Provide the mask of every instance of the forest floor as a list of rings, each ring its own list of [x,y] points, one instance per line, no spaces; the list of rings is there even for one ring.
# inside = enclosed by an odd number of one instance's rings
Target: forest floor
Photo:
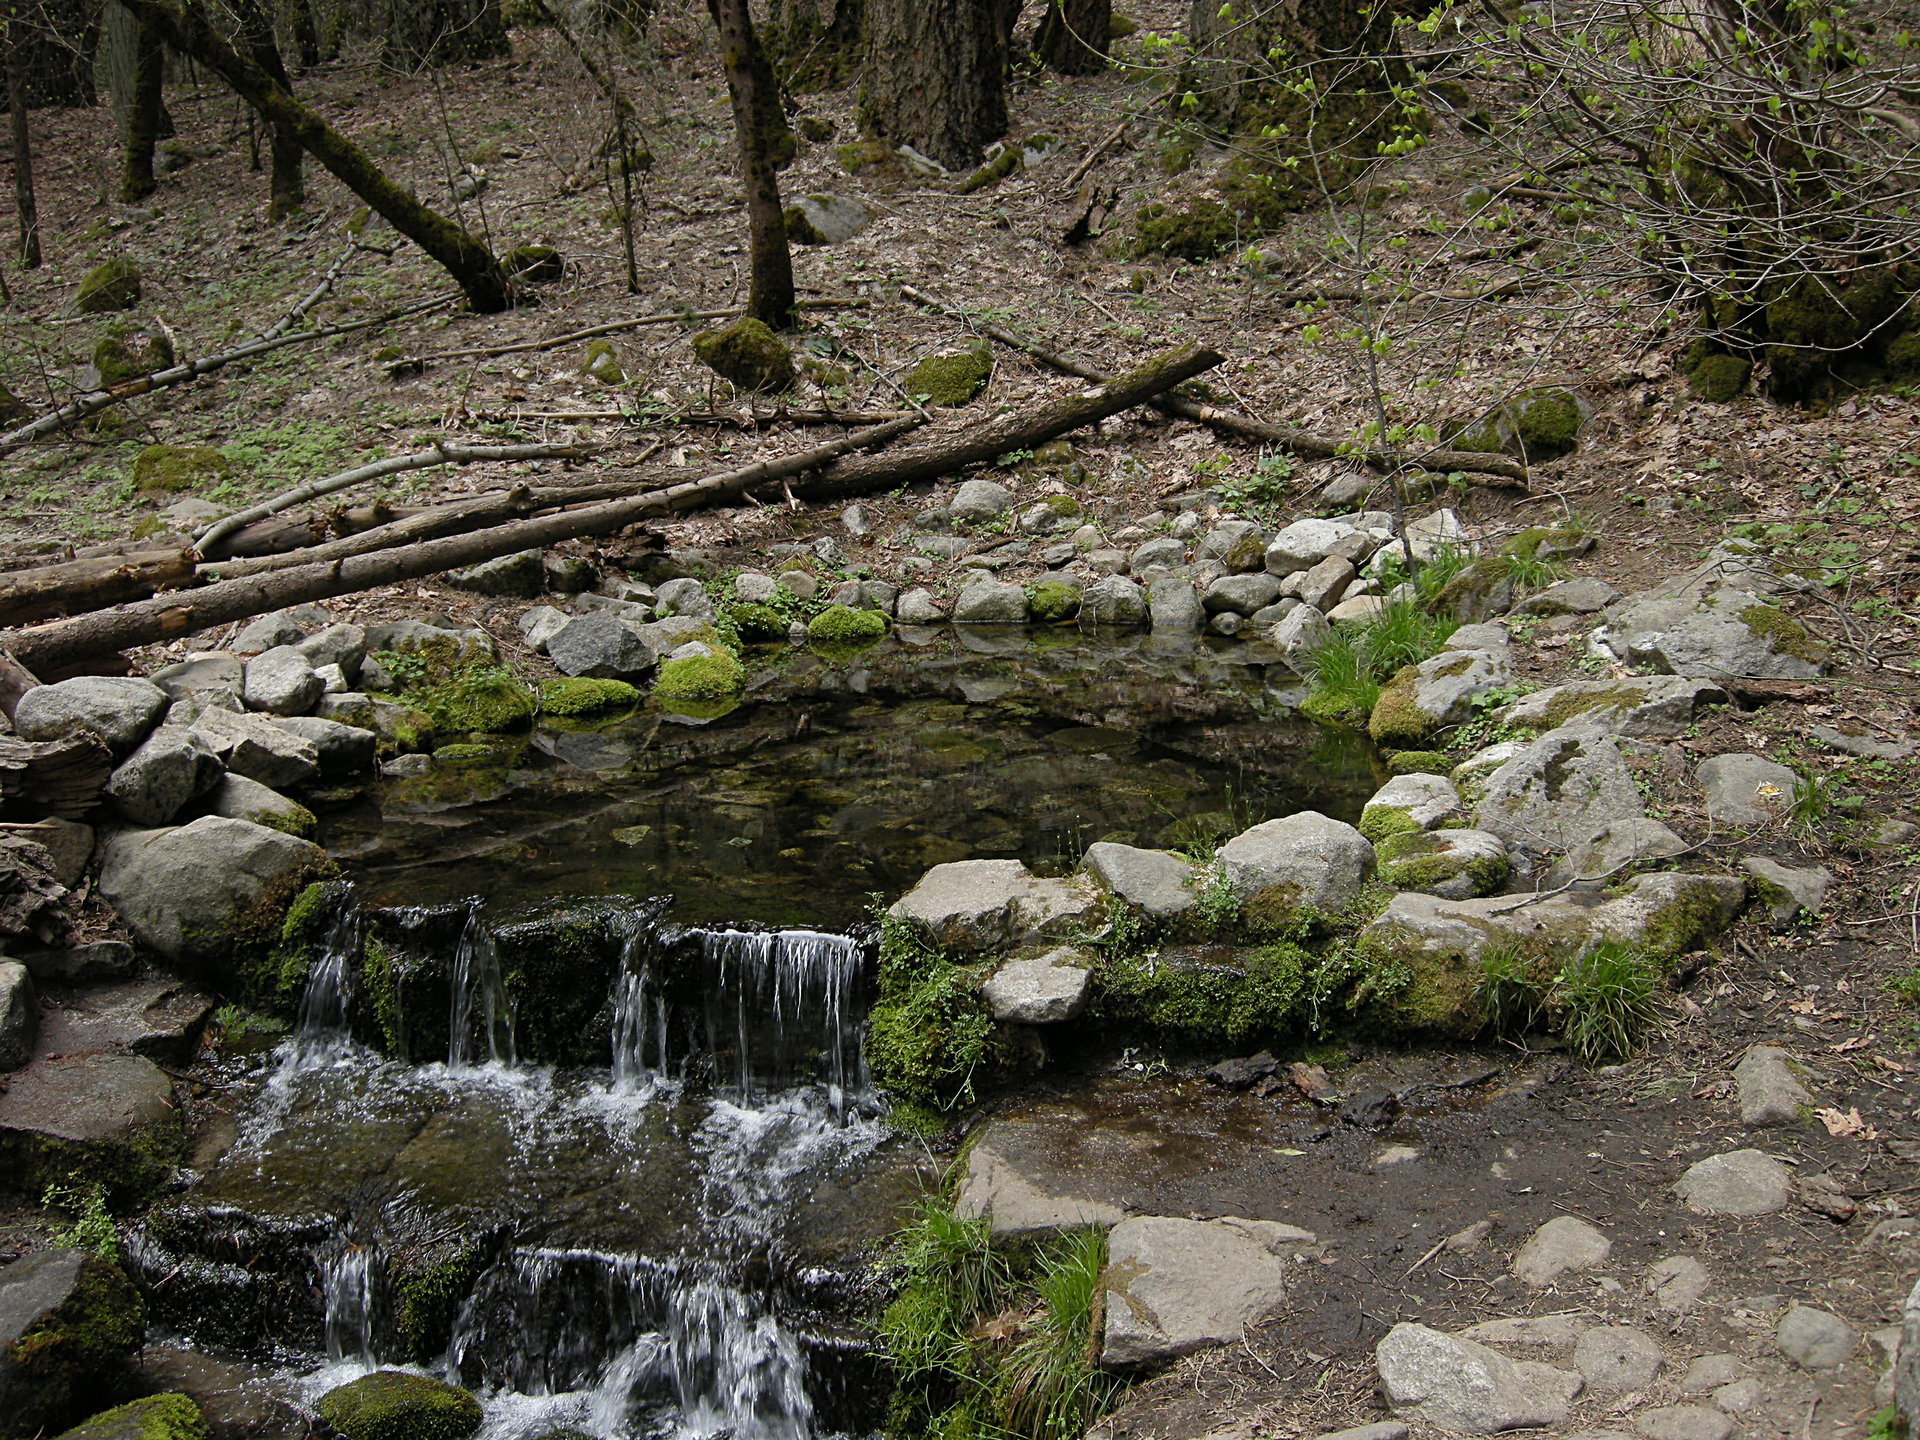
[[[771,424],[698,365],[679,319],[611,337],[627,383],[609,389],[581,374],[585,345],[441,363],[396,379],[376,356],[512,344],[642,315],[720,309],[742,302],[747,261],[726,97],[700,7],[663,6],[647,53],[627,71],[652,153],[629,291],[620,230],[590,154],[604,131],[603,103],[552,31],[516,30],[511,61],[408,78],[341,64],[298,81],[311,101],[402,181],[439,206],[468,165],[488,183],[460,212],[497,244],[553,244],[568,267],[535,306],[491,317],[444,309],[235,367],[0,462],[0,543],[44,551],[147,532],[177,495],[135,490],[132,461],[150,443],[220,446],[233,471],[202,498],[233,505],[372,457],[446,440],[593,438],[608,447],[578,473],[661,461],[702,473],[817,440],[818,432]],[[1872,393],[1811,410],[1693,401],[1674,367],[1687,337],[1568,284],[1550,295],[1479,306],[1456,327],[1441,311],[1412,313],[1386,398],[1406,421],[1472,414],[1522,385],[1574,386],[1594,408],[1578,451],[1535,470],[1531,494],[1458,484],[1445,497],[1484,539],[1571,517],[1599,541],[1572,569],[1631,591],[1674,575],[1735,529],[1821,582],[1796,613],[1840,660],[1832,681],[1717,717],[1671,748],[1679,767],[1729,749],[1792,759],[1869,817],[1920,818],[1914,763],[1854,760],[1812,745],[1809,724],[1851,722],[1895,740],[1920,731],[1912,666],[1920,659],[1920,397]],[[1345,439],[1372,414],[1360,356],[1301,334],[1313,317],[1277,296],[1337,273],[1321,213],[1204,265],[1061,244],[1067,175],[1124,120],[1128,135],[1091,174],[1122,195],[1113,235],[1123,240],[1139,205],[1206,192],[1209,162],[1171,176],[1162,167],[1160,78],[1138,35],[1115,47],[1125,65],[1099,78],[1022,77],[1012,90],[1013,135],[1060,142],[1028,170],[970,197],[905,175],[844,174],[834,147],[856,137],[851,89],[801,97],[833,138],[803,145],[783,192],[851,196],[875,214],[858,236],[793,252],[805,299],[848,303],[808,310],[797,342],[839,371],[802,384],[794,403],[895,409],[905,368],[968,340],[966,327],[899,299],[903,281],[1112,373],[1186,339],[1227,354],[1207,383],[1249,413]],[[1582,1203],[1635,1244],[1690,1222],[1662,1188],[1710,1128],[1724,1129],[1727,1069],[1750,1043],[1775,1039],[1818,1054],[1832,1103],[1862,1126],[1785,1142],[1863,1203],[1851,1227],[1799,1212],[1691,1238],[1717,1275],[1716,1309],[1686,1345],[1735,1349],[1768,1312],[1745,1301],[1776,1289],[1830,1307],[1868,1331],[1894,1320],[1917,1257],[1858,1246],[1871,1221],[1916,1207],[1911,1165],[1920,1152],[1915,1013],[1888,981],[1920,972],[1920,853],[1855,848],[1836,823],[1770,839],[1836,874],[1827,912],[1781,932],[1750,918],[1726,935],[1659,1046],[1625,1068],[1556,1081],[1549,1125],[1567,1166],[1508,1186],[1570,1204],[1577,1156]],[[339,256],[358,202],[311,166],[308,211],[284,227],[264,222],[265,176],[248,169],[246,124],[229,97],[184,79],[167,93],[185,163],[139,207],[115,204],[111,111],[37,112],[33,120],[47,265],[9,275],[16,301],[0,326],[0,379],[34,414],[70,398],[104,321],[63,316],[81,275],[119,254],[140,262],[147,292],[136,315],[163,318],[186,355],[206,354],[270,326]],[[1443,1226],[1430,1218],[1417,1239],[1380,1224],[1348,1252],[1345,1308],[1310,1345],[1290,1331],[1188,1362],[1148,1387],[1125,1435],[1306,1435],[1375,1417],[1370,1349],[1382,1322],[1410,1314],[1466,1319],[1514,1309],[1486,1256],[1456,1275],[1408,1271]],[[1257,446],[1140,410],[1074,440],[1088,477],[1077,498],[1107,535],[1158,529],[1174,498],[1233,489],[1227,507],[1272,525],[1306,512],[1348,462],[1268,464]],[[1443,126],[1429,147],[1383,170],[1382,233],[1435,256],[1437,284],[1482,286],[1506,274],[1489,261],[1447,267],[1439,256],[1548,223],[1521,203],[1476,221],[1460,200],[1491,164],[1462,133]],[[772,544],[830,534],[884,578],[908,551],[886,541],[926,498],[898,495],[865,501],[875,538],[855,547],[830,511],[741,506],[660,527],[669,547],[713,549],[746,564]],[[1864,1433],[1871,1375],[1849,1368],[1843,1380],[1796,1379],[1746,1422],[1754,1432],[1836,1440]],[[409,247],[357,252],[315,320],[340,324],[447,291],[445,279]],[[480,620],[531,670],[509,608],[429,581],[340,602],[342,616],[438,608]],[[413,505],[560,468],[551,463],[416,472],[381,492]],[[1517,635],[1520,678],[1542,684],[1577,672],[1579,631]],[[1002,349],[984,403],[1006,405],[1074,384]],[[1639,1300],[1616,1283],[1527,1301],[1619,1318]],[[1138,5],[1142,33],[1174,29],[1184,5]],[[1053,481],[1010,465],[999,478],[1031,496]],[[1363,1163],[1338,1182],[1342,1204],[1374,1181]],[[1462,1187],[1443,1210],[1497,1203]],[[1672,789],[1670,822],[1698,802]]]

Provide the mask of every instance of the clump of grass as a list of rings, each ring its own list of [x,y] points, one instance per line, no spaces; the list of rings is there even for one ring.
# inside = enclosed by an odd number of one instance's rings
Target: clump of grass
[[[1042,1255],[1037,1286],[1042,1306],[1026,1337],[1018,1343],[1002,1367],[998,1389],[1001,1425],[1012,1435],[1038,1440],[1083,1436],[1105,1410],[1118,1384],[1094,1366],[1093,1324],[1107,1252],[1106,1235],[1099,1229],[1067,1233]]]
[[[1476,991],[1488,1031],[1504,1039],[1522,1036],[1538,1024],[1545,1010],[1544,998],[1529,977],[1526,958],[1515,945],[1495,944],[1487,947],[1481,955],[1481,972]]]
[[[1372,711],[1384,683],[1406,665],[1416,664],[1439,652],[1458,625],[1458,621],[1426,611],[1419,599],[1402,599],[1386,603],[1374,620],[1362,626],[1336,626],[1326,642],[1303,659],[1302,666],[1312,689],[1302,708],[1311,718],[1359,724]]]
[[[1570,1052],[1590,1064],[1621,1058],[1631,1053],[1657,1020],[1657,983],[1651,966],[1633,947],[1609,939],[1565,964],[1554,982],[1551,1001]]]

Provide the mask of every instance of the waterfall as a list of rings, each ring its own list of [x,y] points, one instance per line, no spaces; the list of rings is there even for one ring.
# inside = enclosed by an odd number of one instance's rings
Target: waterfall
[[[284,1053],[274,1080],[282,1090],[301,1072],[329,1067],[348,1057],[356,1048],[349,1032],[349,1011],[353,999],[354,963],[360,955],[362,940],[361,910],[356,893],[349,884],[339,899],[319,951],[310,963],[298,1008],[294,1034]]]
[[[813,1406],[807,1389],[808,1368],[796,1336],[758,1301],[737,1288],[707,1277],[677,1286],[673,1294],[668,1329],[674,1388],[684,1432],[693,1436],[754,1436],[769,1440],[805,1440],[812,1434]]]
[[[484,1061],[512,1066],[515,1062],[513,1017],[506,997],[493,932],[480,918],[480,903],[473,904],[456,949],[452,968],[451,1017],[448,1064],[455,1069],[466,1068]]]
[[[325,1309],[325,1341],[330,1359],[356,1363],[369,1372],[378,1367],[374,1342],[374,1324],[378,1311],[377,1286],[382,1268],[372,1247],[356,1244],[343,1236],[334,1250],[321,1263]]]

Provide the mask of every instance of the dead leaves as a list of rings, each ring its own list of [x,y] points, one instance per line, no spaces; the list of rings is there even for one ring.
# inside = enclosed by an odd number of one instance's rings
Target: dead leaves
[[[1830,1136],[1859,1138],[1869,1140],[1878,1138],[1876,1131],[1863,1120],[1857,1107],[1844,1111],[1829,1106],[1816,1109],[1813,1113],[1824,1125]]]

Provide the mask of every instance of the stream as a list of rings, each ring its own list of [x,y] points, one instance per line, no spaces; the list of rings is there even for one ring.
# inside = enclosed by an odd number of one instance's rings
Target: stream
[[[922,1145],[890,1132],[861,1055],[873,960],[870,897],[894,898],[936,862],[1015,857],[1044,873],[1066,873],[1095,839],[1168,846],[1203,842],[1308,805],[1350,819],[1373,786],[1369,756],[1337,750],[1287,710],[1292,676],[1231,650],[1141,636],[962,640],[917,647],[892,639],[848,665],[791,653],[755,671],[745,705],[703,723],[646,709],[595,728],[543,730],[493,757],[378,786],[323,818],[323,839],[345,868],[289,1034],[270,1053],[234,1063],[232,1144],[193,1187],[156,1208],[129,1248],[159,1320],[205,1347],[270,1367],[273,1387],[304,1405],[371,1368],[412,1368],[466,1385],[485,1405],[483,1440],[531,1440],[563,1426],[606,1440],[727,1435],[787,1440],[877,1430],[887,1388],[868,1328],[880,1303],[872,1265],[910,1200],[939,1172]]]

